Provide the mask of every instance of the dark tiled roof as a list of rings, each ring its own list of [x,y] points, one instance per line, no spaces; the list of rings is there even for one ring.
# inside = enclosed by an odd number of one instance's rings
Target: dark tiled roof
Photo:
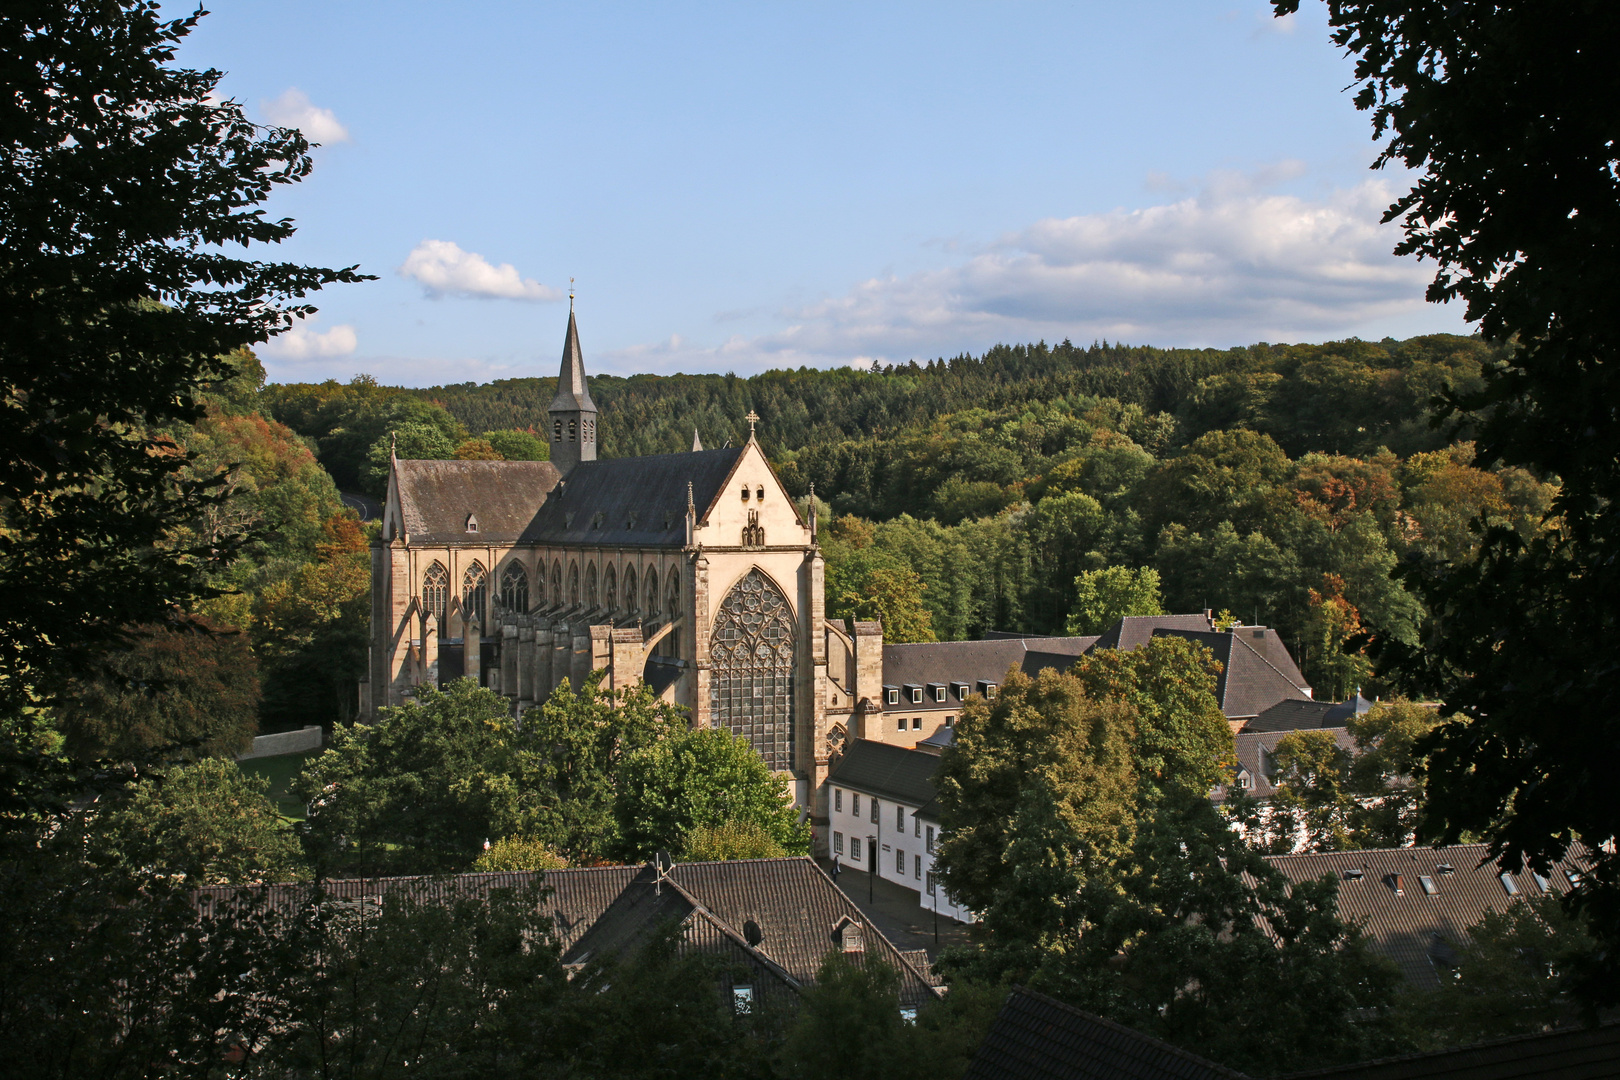
[[[1276,749],[1278,743],[1293,732],[1286,730],[1256,732],[1245,730],[1234,737],[1235,751],[1239,768],[1251,779],[1250,795],[1261,800],[1270,798],[1276,790],[1267,773],[1267,755]],[[1337,747],[1353,754],[1355,745],[1347,729],[1340,727],[1327,729],[1333,734]],[[1214,797],[1217,801],[1224,801],[1229,789],[1217,788]]]
[[[863,924],[867,956],[879,957],[901,973],[901,1001],[914,1004],[936,996],[925,978],[809,857],[676,864],[668,878],[739,935],[750,920],[759,928],[761,940],[757,950],[802,985],[813,984],[819,964],[836,945],[831,935],[842,918]]]
[[[1052,654],[1079,656],[1090,650],[1099,639],[1099,635],[1081,636],[1032,636],[1000,631],[993,631],[986,634],[984,640],[1023,640],[1028,648],[1040,650]]]
[[[1349,922],[1362,924],[1372,950],[1392,958],[1410,983],[1425,990],[1440,985],[1434,965],[1466,940],[1466,932],[1490,911],[1503,912],[1518,898],[1533,899],[1545,894],[1529,869],[1505,876],[1514,883],[1518,896],[1510,894],[1503,881],[1503,871],[1493,863],[1478,864],[1488,855],[1485,844],[1432,848],[1385,849],[1268,857],[1268,861],[1294,883],[1331,875],[1339,878],[1338,903],[1340,914]],[[1567,871],[1582,869],[1584,849],[1572,850],[1547,879],[1549,891],[1560,894],[1570,888]],[[1437,891],[1431,896],[1423,886],[1422,877],[1428,877]],[[1346,871],[1360,871],[1360,878],[1345,878]],[[1443,863],[1453,868],[1449,875],[1437,869]],[[1396,874],[1400,879],[1400,896],[1394,884]]]
[[[1329,713],[1337,707],[1334,703],[1304,699],[1286,699],[1262,711],[1244,726],[1244,733],[1273,732],[1282,732],[1344,725],[1342,720],[1337,724],[1328,723]]]
[[[1203,644],[1210,649],[1223,668],[1217,692],[1224,714],[1229,718],[1253,717],[1284,699],[1305,700],[1310,696],[1304,681],[1275,631],[1264,627],[1242,627],[1228,633],[1158,628],[1153,636],[1178,636]]]
[[[964,1080],[1242,1080],[1242,1075],[1164,1042],[1026,989],[1016,987],[1001,1009],[966,1072]]]
[[[1324,1080],[1420,1080],[1433,1077],[1442,1080],[1537,1080],[1593,1080],[1620,1077],[1620,1023],[1609,1023],[1597,1028],[1558,1030],[1489,1041],[1462,1048],[1386,1059],[1293,1075],[1292,1080],[1320,1077]]]
[[[828,782],[918,807],[928,805],[934,798],[935,790],[933,778],[940,762],[936,754],[869,740],[857,739],[852,741],[829,774]]]
[[[1132,650],[1148,641],[1157,630],[1212,631],[1214,627],[1207,612],[1198,614],[1125,617],[1101,635],[1094,646],[1098,649],[1115,649]]]
[[[1033,678],[1043,669],[1050,668],[1060,672],[1067,672],[1080,658],[1079,654],[1063,652],[1039,651],[1031,650],[1025,654],[1019,669],[1025,674]]]
[[[1096,638],[1024,638],[1012,636],[997,636],[983,641],[939,642],[887,645],[883,649],[883,683],[893,686],[965,683],[977,694],[980,681],[1001,684],[1010,668],[1023,667],[1029,654],[1035,652],[1051,658],[1041,666],[1068,666],[1094,642]],[[951,692],[944,703],[936,702],[927,694],[920,707],[931,709],[960,709],[961,701]],[[907,710],[919,707],[907,700],[901,703]]]
[[[561,475],[549,461],[433,461],[399,460],[396,469],[403,526],[412,543],[428,544],[485,543],[504,544],[520,540]],[[478,533],[467,533],[467,516],[476,516]]]
[[[677,546],[685,544],[685,516],[689,482],[699,515],[714,501],[744,448],[733,448],[580,462],[538,510],[522,536],[525,541],[572,545],[596,545],[638,547]]]
[[[863,925],[866,953],[894,966],[901,975],[901,1001],[912,1005],[938,996],[927,980],[808,856],[723,862],[677,863],[668,871],[667,880],[679,887],[648,899],[650,867],[615,866],[554,870],[543,873],[496,873],[326,881],[327,897],[340,904],[379,904],[385,894],[404,893],[428,900],[486,896],[494,888],[528,888],[538,884],[552,890],[541,906],[552,918],[565,958],[582,956],[587,933],[597,936],[593,952],[626,946],[671,917],[680,921],[701,906],[698,933],[715,941],[718,933],[751,952],[745,941],[747,924],[752,921],[761,932],[757,953],[799,986],[812,984],[822,959],[836,947],[831,934],[844,918]],[[292,911],[308,896],[313,886],[305,883],[253,888],[215,887],[196,891],[198,904],[256,903],[265,897],[273,910]],[[611,908],[614,917],[597,929]]]

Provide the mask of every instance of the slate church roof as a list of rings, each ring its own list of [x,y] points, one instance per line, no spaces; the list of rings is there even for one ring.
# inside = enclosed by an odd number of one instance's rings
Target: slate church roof
[[[430,460],[399,460],[394,464],[403,530],[413,544],[502,544],[518,542],[526,533],[543,503],[562,476],[551,462]],[[469,514],[476,519],[477,533],[467,532]]]
[[[589,394],[575,317],[571,304],[556,395],[547,412],[570,412],[575,411],[596,412],[597,408]]]
[[[964,1080],[1243,1080],[1243,1075],[1160,1040],[1073,1007],[1039,993],[1016,987],[1003,1005],[964,1076]]]
[[[1286,699],[1262,711],[1244,727],[1244,732],[1266,732],[1345,727],[1351,717],[1366,714],[1374,705],[1358,693],[1343,702]]]
[[[564,545],[649,546],[682,546],[685,542],[685,518],[689,482],[700,521],[716,500],[746,446],[721,449],[580,462],[537,510],[522,538],[526,541]]]

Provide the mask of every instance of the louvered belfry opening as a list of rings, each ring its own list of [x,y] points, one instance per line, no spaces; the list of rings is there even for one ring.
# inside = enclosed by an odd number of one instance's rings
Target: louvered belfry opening
[[[795,640],[793,613],[780,589],[756,568],[749,571],[728,593],[715,619],[711,649],[711,722],[747,740],[771,770],[784,771],[792,767],[794,716],[793,679]]]

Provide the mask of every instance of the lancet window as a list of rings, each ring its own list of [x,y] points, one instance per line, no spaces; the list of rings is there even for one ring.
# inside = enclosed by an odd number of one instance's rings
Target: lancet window
[[[658,576],[655,569],[648,569],[646,576],[646,585],[645,589],[646,603],[646,614],[650,617],[657,617],[660,613],[658,586]]]
[[[595,609],[598,605],[598,578],[596,566],[593,561],[587,565],[585,584],[585,606],[589,609]]]
[[[514,561],[508,564],[502,573],[500,592],[502,605],[509,611],[525,614],[529,609],[529,578],[526,569],[519,563]]]
[[[448,573],[444,565],[438,561],[434,561],[424,575],[422,590],[422,605],[425,613],[433,615],[442,628],[445,617],[448,593]]]
[[[603,606],[610,613],[614,613],[617,608],[617,577],[616,568],[610,563],[606,568],[604,575],[603,588]]]
[[[727,593],[715,620],[711,646],[711,711],[714,722],[748,741],[772,771],[788,770],[792,765],[794,722],[793,676],[795,641],[793,614],[780,589],[756,568],[751,571]]]
[[[568,601],[571,606],[578,607],[580,600],[580,576],[577,562],[571,562],[569,569],[568,594]]]
[[[561,606],[564,597],[563,590],[562,568],[559,560],[554,562],[551,574],[551,601],[554,606]]]
[[[481,627],[485,626],[488,594],[487,574],[481,563],[475,560],[464,573],[462,602],[464,611],[468,619],[476,622]]]
[[[637,590],[637,575],[634,566],[627,566],[624,577],[624,595],[628,614],[636,614],[639,610],[639,596]]]

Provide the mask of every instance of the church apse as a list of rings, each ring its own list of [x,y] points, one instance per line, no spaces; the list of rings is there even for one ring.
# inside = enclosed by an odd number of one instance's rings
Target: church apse
[[[730,589],[715,615],[710,652],[710,722],[748,741],[773,771],[792,769],[795,728],[794,662],[796,633],[792,609],[780,589],[756,567],[752,569]]]

